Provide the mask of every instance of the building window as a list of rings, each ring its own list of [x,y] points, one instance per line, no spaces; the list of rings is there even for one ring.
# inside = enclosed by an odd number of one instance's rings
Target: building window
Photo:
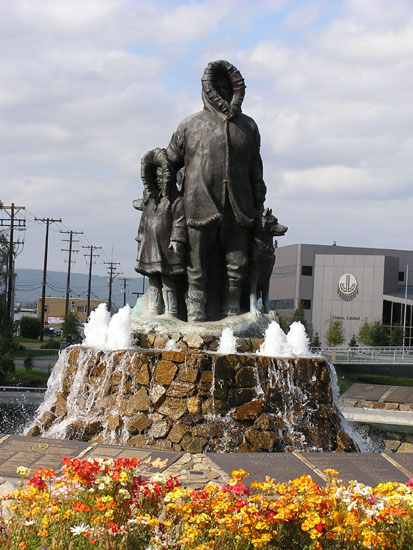
[[[274,300],[273,303],[272,307],[276,310],[287,309],[293,309],[294,307],[294,299],[281,299],[279,300]]]
[[[404,272],[400,272],[402,271],[398,272],[398,281],[400,282],[404,282]]]
[[[306,300],[301,300],[301,305],[303,309],[307,310],[311,309],[311,300],[305,299]]]
[[[81,306],[77,306],[77,312],[85,312],[85,306],[83,305]]]
[[[313,270],[312,266],[307,266],[303,265],[301,270],[301,274],[304,276],[312,276],[313,274]]]
[[[49,312],[49,305],[45,305],[44,308],[44,310],[46,313]]]

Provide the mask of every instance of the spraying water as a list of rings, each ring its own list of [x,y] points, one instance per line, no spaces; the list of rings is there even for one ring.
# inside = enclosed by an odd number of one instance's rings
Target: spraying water
[[[131,347],[131,308],[127,305],[119,310],[112,318],[107,310],[106,304],[102,303],[90,315],[89,320],[84,329],[85,337],[83,345],[94,348],[106,350],[126,349]]]
[[[227,326],[227,327],[223,329],[218,348],[217,352],[221,354],[232,354],[236,352],[237,346],[237,339],[234,335],[233,330],[231,326]]]
[[[299,322],[292,323],[288,335],[285,334],[277,322],[273,321],[268,327],[265,333],[264,341],[257,352],[257,354],[272,357],[314,357],[310,351],[309,346],[309,341],[303,325]]]
[[[178,347],[176,345],[176,340],[174,339],[169,339],[166,343],[164,349],[166,351],[180,351]]]
[[[291,348],[294,356],[301,357],[313,357],[314,355],[310,352],[309,345],[309,339],[306,333],[304,325],[300,322],[293,322],[290,326],[289,331],[287,335],[287,342]]]

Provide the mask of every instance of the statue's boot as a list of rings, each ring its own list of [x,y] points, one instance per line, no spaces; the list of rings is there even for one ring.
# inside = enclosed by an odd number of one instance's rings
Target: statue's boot
[[[205,310],[206,298],[206,294],[204,291],[196,290],[188,290],[186,301],[188,318],[188,322],[200,322],[205,321],[206,317]]]
[[[151,285],[148,289],[148,309],[150,314],[157,315],[161,314],[162,308],[162,294],[160,288]]]
[[[236,286],[230,285],[228,288],[227,301],[226,299],[224,310],[224,314],[227,316],[234,316],[240,314],[240,294],[241,296],[240,288]]]
[[[174,317],[177,317],[178,311],[178,304],[176,291],[171,289],[162,289],[163,301],[164,301],[165,309],[164,314]]]

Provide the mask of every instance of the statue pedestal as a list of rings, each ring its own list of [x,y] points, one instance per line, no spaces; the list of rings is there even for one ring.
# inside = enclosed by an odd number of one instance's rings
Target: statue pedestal
[[[132,313],[131,326],[131,331],[135,339],[135,344],[142,348],[152,348],[163,349],[168,340],[174,340],[176,348],[183,351],[194,349],[201,349],[213,351],[217,350],[220,338],[224,329],[230,326],[237,341],[237,350],[243,352],[255,352],[261,344],[266,330],[272,321],[277,320],[275,312],[254,316],[249,313],[245,313],[241,315],[227,317],[220,320],[195,323],[190,323],[168,316],[151,316],[138,301]]]

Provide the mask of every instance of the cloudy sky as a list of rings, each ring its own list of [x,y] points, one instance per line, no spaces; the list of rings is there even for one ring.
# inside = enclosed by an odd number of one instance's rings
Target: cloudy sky
[[[13,202],[26,208],[25,246],[15,267],[42,269],[45,227],[33,218],[63,218],[50,227],[49,269],[65,271],[61,230],[81,231],[78,259],[73,271],[88,272],[81,246],[91,244],[103,247],[93,272],[103,275],[111,258],[120,264],[119,269],[127,276],[134,276],[135,239],[139,217],[131,202],[141,196],[140,159],[147,150],[166,145],[181,119],[201,109],[200,79],[207,62],[223,58],[237,66],[246,80],[247,90],[243,111],[255,119],[261,131],[265,181],[268,187],[267,204],[290,230],[278,245],[296,242],[413,249],[413,0],[0,0],[0,198],[6,206]]]

